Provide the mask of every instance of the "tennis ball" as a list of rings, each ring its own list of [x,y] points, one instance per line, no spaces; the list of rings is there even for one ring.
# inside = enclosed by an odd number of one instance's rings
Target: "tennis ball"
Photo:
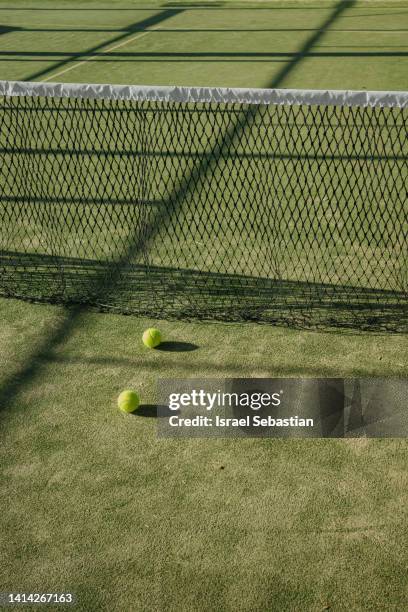
[[[134,411],[138,408],[140,401],[138,394],[131,390],[125,390],[119,394],[118,401],[117,401],[119,409],[123,412],[130,413]]]
[[[160,345],[162,341],[162,337],[160,331],[155,328],[148,328],[143,334],[142,339],[145,346],[149,348],[154,348]]]

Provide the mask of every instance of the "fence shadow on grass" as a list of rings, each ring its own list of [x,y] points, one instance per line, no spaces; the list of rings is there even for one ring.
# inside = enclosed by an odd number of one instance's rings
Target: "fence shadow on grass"
[[[29,351],[27,358],[19,370],[11,374],[3,383],[0,387],[0,414],[3,410],[7,410],[13,404],[21,389],[26,387],[32,384],[44,366],[48,363],[54,350],[65,342],[73,333],[81,321],[80,315],[82,310],[81,305],[77,305],[71,308],[67,308],[64,314],[49,330],[45,337]]]
[[[77,54],[70,53],[68,57],[64,57],[51,66],[43,68],[29,75],[25,80],[38,80],[43,78],[50,73],[60,74],[61,71],[66,70],[71,66],[74,58],[83,60],[90,55],[101,51],[105,52],[108,45],[118,44],[123,42],[135,31],[142,31],[155,26],[181,13],[183,9],[169,9],[163,10],[137,22],[127,25],[125,30],[120,31],[114,36]]]
[[[52,355],[53,348],[62,343],[64,339],[75,332],[76,327],[80,322],[83,307],[80,303],[72,309],[67,309],[66,315],[55,330],[51,330],[41,345],[30,355],[17,373],[13,375],[5,382],[0,391],[0,409],[12,404],[22,389],[39,375],[43,366],[43,360]],[[214,151],[214,165],[205,160],[199,162],[179,188],[173,193],[166,213],[158,214],[148,231],[144,242],[140,245],[140,237],[135,235],[134,242],[115,265],[115,274],[110,275],[111,283],[106,283],[106,272],[102,271],[102,277],[96,276],[92,295],[101,295],[102,289],[110,288],[111,295],[116,290],[117,280],[119,284],[127,269],[126,262],[131,261],[155,236],[161,224],[175,213],[186,195],[193,196],[189,184],[198,184],[198,179],[206,176],[217,163],[217,152]],[[14,266],[10,270],[10,262],[3,262],[3,273],[0,277],[2,284],[1,291],[3,295],[11,295],[28,298],[30,294],[18,293],[24,290],[24,285],[36,294],[46,277],[49,289],[55,281],[57,271],[60,284],[62,279],[57,261],[53,261],[51,272],[46,270],[46,262],[32,270],[32,276],[27,276],[27,268]],[[265,86],[272,88],[282,87],[288,77],[320,39],[334,25],[338,18],[355,5],[355,0],[343,0],[337,3],[329,15],[305,42],[296,56],[289,59],[280,72]],[[233,129],[224,135],[223,142],[227,144],[236,138],[241,137],[245,130],[250,128],[255,113],[250,112],[244,115]],[[180,12],[184,9],[173,9],[168,11],[162,11],[153,18],[154,22],[147,20],[132,24],[127,28],[142,29],[155,25]],[[64,58],[61,62],[30,75],[28,79],[36,79],[65,67],[72,59]],[[398,300],[395,308],[385,307],[381,316],[396,322],[400,313],[404,312]],[[269,285],[264,289],[277,308],[275,296],[280,294],[280,282],[268,281]],[[85,51],[84,55],[95,52],[108,45],[125,39],[126,33],[121,33],[116,37]],[[75,280],[86,299],[90,297],[89,288],[93,284],[86,280],[74,275]],[[150,284],[150,300],[152,296],[151,278],[144,270],[143,278],[148,277]],[[55,301],[61,301],[63,296],[59,290],[54,297]],[[254,279],[256,289],[263,280]],[[217,142],[216,149],[223,150],[222,143]],[[117,11],[122,9],[112,8],[103,10]],[[395,305],[391,295],[390,302]],[[39,296],[31,295],[40,299],[42,291]],[[298,10],[296,6],[291,10]]]
[[[143,316],[191,320],[257,321],[303,328],[343,328],[393,332],[402,332],[408,330],[407,313],[407,295],[405,291],[384,290],[337,283],[311,282],[307,279],[284,279],[259,277],[241,274],[138,264],[122,265],[118,271],[114,262],[36,254],[9,253],[3,252],[0,256],[0,291],[2,295],[41,301],[89,306],[105,311]],[[160,350],[177,351],[195,351],[196,345],[175,342],[164,344]],[[115,275],[115,285],[111,284],[111,275]]]

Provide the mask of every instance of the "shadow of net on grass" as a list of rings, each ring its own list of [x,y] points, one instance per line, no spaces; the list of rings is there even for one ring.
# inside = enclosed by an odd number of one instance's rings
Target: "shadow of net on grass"
[[[406,329],[407,295],[406,229],[404,191],[400,188],[406,175],[407,152],[403,129],[406,111],[398,108],[298,105],[195,104],[59,98],[29,98],[4,100],[0,150],[4,164],[0,168],[0,289],[1,295],[97,307],[108,311],[162,317],[235,321],[248,320],[304,326],[342,327],[397,331]],[[29,117],[35,116],[39,128],[34,131]]]
[[[405,113],[403,109],[308,103],[273,105],[221,102],[162,102],[156,99],[140,100],[19,96],[3,98],[1,109],[0,153],[4,162],[0,168],[1,290],[4,295],[94,306],[105,310],[167,317],[265,321],[277,323],[398,330],[405,325],[407,288],[405,204],[402,183],[406,175]],[[352,2],[340,2],[269,86],[279,87],[290,72]]]
[[[0,258],[0,266],[3,270],[0,285],[0,294],[38,301],[60,303],[83,304],[103,311],[161,318],[233,321],[254,321],[303,327],[348,328],[403,332],[408,330],[406,293],[337,284],[305,282],[251,276],[136,264],[120,266],[113,289],[109,283],[112,273],[112,264],[89,259],[68,258],[3,252]],[[106,283],[101,282],[100,278],[106,278]]]

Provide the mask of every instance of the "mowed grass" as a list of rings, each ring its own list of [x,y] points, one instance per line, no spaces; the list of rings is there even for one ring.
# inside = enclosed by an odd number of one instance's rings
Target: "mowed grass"
[[[365,610],[403,610],[406,601],[407,479],[406,441],[402,440],[157,440],[155,417],[121,415],[114,404],[119,391],[129,386],[139,390],[144,406],[154,406],[156,381],[158,377],[297,376],[407,376],[407,338],[399,335],[308,332],[253,324],[176,323],[94,313],[0,299],[0,487],[2,502],[0,517],[0,590],[75,591],[79,610],[134,611],[232,611]],[[182,4],[158,24],[163,28],[132,42],[125,42],[142,33],[125,29],[170,8],[158,5],[79,3],[41,3],[42,10],[16,10],[0,2],[0,64],[3,78],[45,79],[74,66],[54,80],[166,84],[407,89],[406,51],[407,9],[403,2],[357,2],[347,6],[325,27],[337,5],[331,2],[297,2],[197,8]],[[195,343],[198,349],[187,353],[148,351],[139,342],[143,329],[154,322],[169,340]],[[114,56],[107,53],[77,67],[78,62],[90,59],[87,50],[101,45],[96,54],[125,41]],[[306,48],[306,55],[271,56],[275,52],[296,53]],[[37,3],[23,2],[17,8],[39,9]]]
[[[156,377],[295,376],[398,375],[406,373],[406,346],[402,338],[385,339],[367,335],[358,340],[352,336],[290,331],[260,325],[155,322],[169,340],[195,342],[198,350],[187,353],[150,351],[141,345],[141,332],[153,321],[113,315],[67,313],[63,308],[1,300],[1,432],[0,461],[3,510],[1,515],[2,551],[0,571],[2,590],[71,590],[77,594],[80,610],[318,610],[329,604],[334,609],[384,609],[398,609],[406,598],[406,443],[402,440],[290,440],[157,440],[155,417],[121,415],[115,405],[118,392],[127,387],[139,389],[147,416],[155,400]]]
[[[4,79],[46,80],[172,85],[259,87],[271,87],[292,61],[298,59],[281,84],[285,87],[346,89],[403,90],[407,88],[406,54],[406,5],[404,0],[394,0],[390,2],[362,1],[337,3],[332,1],[305,2],[215,3],[213,7],[201,6],[199,2],[125,3],[76,2],[74,8],[70,2],[21,2],[16,11],[6,0],[2,0],[0,7],[1,72]]]

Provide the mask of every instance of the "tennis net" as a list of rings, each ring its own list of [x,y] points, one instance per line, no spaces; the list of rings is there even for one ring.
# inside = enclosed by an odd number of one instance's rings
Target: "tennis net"
[[[0,83],[0,294],[42,301],[84,304],[111,311],[161,317],[251,320],[291,324],[377,328],[407,330],[407,137],[408,93],[145,87],[4,82]]]

